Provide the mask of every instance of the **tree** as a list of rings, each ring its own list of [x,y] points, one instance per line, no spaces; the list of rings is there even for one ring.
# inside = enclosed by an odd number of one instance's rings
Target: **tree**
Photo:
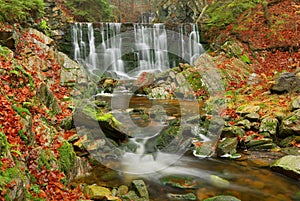
[[[25,0],[9,0],[11,1],[4,0],[0,0],[0,9],[1,7],[0,14],[0,22],[17,23],[27,23],[25,22],[31,19],[36,19],[42,17],[44,13],[44,1],[42,0],[29,0],[31,1]]]
[[[112,7],[107,0],[67,0],[66,3],[67,8],[71,11],[77,21],[102,22],[115,20],[114,19],[113,13],[113,9]]]

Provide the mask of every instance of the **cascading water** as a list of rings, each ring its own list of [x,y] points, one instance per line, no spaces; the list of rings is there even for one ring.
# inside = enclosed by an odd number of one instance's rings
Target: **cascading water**
[[[109,71],[115,72],[122,77],[128,77],[127,74],[133,75],[137,73],[130,74],[132,72],[155,71],[155,70],[162,71],[179,64],[173,59],[171,62],[170,52],[183,60],[192,64],[199,56],[203,51],[199,36],[198,26],[195,24],[181,25],[179,33],[165,30],[165,25],[160,23],[156,24],[134,24],[131,31],[121,32],[121,23],[102,23],[93,25],[92,23],[75,23],[72,28],[73,35],[74,59],[86,66],[91,73],[95,73],[95,71],[102,73]],[[123,57],[129,54],[134,55],[133,61],[124,60]],[[169,46],[174,46],[172,51]],[[184,26],[190,27],[188,30]],[[171,40],[172,34],[175,35]],[[173,44],[177,44],[176,48]]]
[[[105,35],[104,29],[103,26],[101,30],[102,40],[102,46],[104,49],[104,58],[105,66],[111,66],[111,70],[118,73],[124,73],[124,65],[122,59],[122,52],[121,54],[122,48],[122,39],[120,33],[121,27],[121,23],[110,23],[106,24],[106,30],[110,30],[112,32],[107,32],[106,35],[107,40],[105,40],[103,36]]]
[[[163,24],[153,24],[153,28],[146,25],[140,24],[134,24],[135,42],[135,51],[137,52],[138,62],[139,67],[140,71],[157,70],[161,71],[166,69],[170,67],[169,62],[167,44],[167,36],[165,28]]]
[[[181,58],[185,59],[186,60],[192,65],[193,65],[195,61],[204,51],[204,50],[201,43],[200,42],[200,38],[198,26],[197,24],[190,24],[191,26],[191,31],[187,31],[185,28],[186,25],[182,24],[181,26],[180,24],[180,36],[179,45]],[[185,36],[188,35],[188,40],[185,40]]]

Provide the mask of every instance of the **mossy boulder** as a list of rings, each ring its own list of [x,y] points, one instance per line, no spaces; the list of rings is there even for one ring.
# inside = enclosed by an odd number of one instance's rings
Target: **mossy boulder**
[[[265,117],[267,118],[262,119],[259,131],[260,133],[267,132],[270,134],[272,135],[270,136],[274,136],[276,135],[279,122],[278,121],[276,118],[269,117]]]
[[[297,110],[292,113],[292,114],[287,117],[283,119],[279,129],[279,137],[285,137],[293,135],[300,135],[300,110]]]
[[[111,191],[110,190],[110,189],[100,186],[94,185],[89,185],[84,188],[84,194],[88,196],[89,196],[90,199],[95,200],[103,200],[112,195]]]
[[[221,156],[227,154],[235,154],[237,151],[236,150],[238,142],[237,138],[236,137],[234,138],[226,138],[217,144],[217,152],[218,156]]]
[[[298,179],[300,178],[300,156],[288,155],[276,160],[275,163],[271,165],[271,169],[277,172],[279,172],[283,174],[293,178]]]
[[[62,145],[58,150],[59,155],[58,162],[60,170],[62,171],[68,176],[74,165],[75,161],[75,157],[76,157],[73,147],[69,142],[65,141],[64,141]]]

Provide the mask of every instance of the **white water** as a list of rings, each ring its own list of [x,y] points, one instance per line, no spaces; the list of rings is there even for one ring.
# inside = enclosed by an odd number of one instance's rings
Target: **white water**
[[[170,52],[192,64],[195,60],[204,51],[200,42],[198,27],[196,24],[192,24],[192,29],[189,34],[181,25],[179,32],[175,38],[170,39],[170,33],[165,29],[165,25],[160,23],[156,24],[134,24],[134,30],[121,33],[121,23],[104,23],[100,25],[100,28],[95,28],[92,23],[75,23],[72,28],[73,35],[74,59],[83,64],[87,67],[89,71],[93,73],[96,70],[103,73],[109,71],[115,72],[122,77],[127,77],[132,74],[125,69],[132,68],[132,66],[126,66],[125,62],[122,59],[123,54],[128,54],[128,50],[135,55],[135,60],[138,66],[132,71],[136,74],[140,74],[137,72],[152,71],[163,71],[175,65],[175,59],[170,65],[168,45],[168,40],[171,43],[178,43],[178,47],[175,52]],[[127,47],[123,47],[123,42],[125,41]]]
[[[135,44],[135,50],[137,54],[139,67],[140,71],[158,70],[162,71],[169,68],[169,62],[167,44],[167,36],[164,24],[154,24],[153,27],[148,25],[138,24],[134,24]]]

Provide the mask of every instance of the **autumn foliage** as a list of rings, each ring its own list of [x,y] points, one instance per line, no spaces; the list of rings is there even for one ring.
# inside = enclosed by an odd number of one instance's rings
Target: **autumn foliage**
[[[50,122],[56,119],[58,125],[63,118],[72,115],[72,111],[68,109],[66,105],[59,101],[62,113],[53,116],[49,112],[50,109],[36,99],[36,91],[43,82],[40,77],[43,77],[53,81],[51,89],[58,100],[62,100],[63,96],[70,96],[70,89],[59,84],[60,77],[59,74],[60,67],[56,60],[43,49],[35,41],[44,42],[37,36],[26,31],[20,33],[20,40],[16,47],[15,53],[1,46],[0,63],[1,68],[0,79],[0,132],[4,133],[9,144],[9,152],[13,155],[3,154],[0,158],[1,171],[4,172],[13,167],[19,163],[25,164],[25,168],[21,169],[24,175],[32,175],[28,178],[31,182],[27,184],[27,190],[33,198],[41,198],[47,200],[78,200],[82,195],[81,191],[77,186],[75,189],[66,186],[67,175],[56,167],[41,167],[38,163],[39,154],[41,150],[47,150],[51,152],[58,161],[59,158],[58,150],[62,145],[62,138],[68,132],[62,129],[57,130],[53,139],[49,142],[49,132],[43,124],[42,118]],[[34,65],[29,68],[26,57],[29,53],[36,55],[42,60],[50,64],[50,70],[43,72],[38,65]],[[13,188],[16,182],[14,180],[6,184],[5,188]],[[4,200],[4,197],[7,190],[3,190],[0,195],[0,200]],[[33,124],[29,130],[24,123],[29,121]],[[34,190],[34,186],[38,186],[38,190]]]

